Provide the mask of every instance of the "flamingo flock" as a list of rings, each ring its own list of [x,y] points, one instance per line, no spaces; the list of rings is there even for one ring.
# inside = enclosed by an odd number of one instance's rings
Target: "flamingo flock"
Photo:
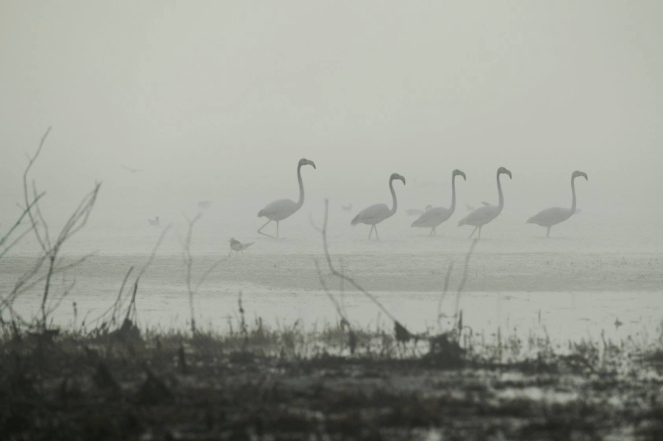
[[[301,168],[305,165],[310,165],[315,169],[315,162],[302,158],[299,162],[297,168],[297,175],[299,187],[299,196],[298,203],[286,198],[272,202],[259,211],[258,217],[265,217],[269,220],[257,230],[259,234],[275,237],[261,231],[272,221],[276,222],[276,238],[279,239],[279,222],[293,215],[304,205],[304,187],[301,174]],[[482,202],[483,206],[476,208],[468,204],[465,205],[470,212],[458,222],[458,226],[470,225],[474,227],[470,239],[478,229],[478,238],[481,238],[481,228],[498,217],[504,208],[504,197],[500,175],[506,175],[512,180],[512,172],[504,167],[498,167],[496,175],[496,181],[498,193],[498,205],[493,205],[487,202]],[[375,240],[379,240],[377,225],[393,216],[397,212],[398,202],[394,185],[394,180],[400,180],[405,186],[406,178],[396,172],[389,177],[389,188],[392,198],[392,207],[390,208],[385,204],[374,204],[360,211],[351,221],[351,225],[364,224],[371,226],[368,239],[371,240],[375,231]],[[457,169],[452,172],[451,180],[452,186],[451,203],[449,208],[427,206],[425,211],[419,210],[405,210],[409,214],[419,214],[418,218],[410,225],[414,228],[430,228],[430,235],[436,235],[436,228],[451,218],[456,210],[456,177],[460,176],[467,181],[466,173]],[[558,207],[554,207],[546,209],[529,218],[526,223],[533,223],[547,228],[546,238],[550,236],[550,228],[568,219],[580,210],[576,210],[576,200],[575,179],[580,176],[588,180],[587,174],[581,171],[574,171],[571,176],[572,198],[572,204],[570,209]],[[349,204],[342,207],[344,211],[350,211],[353,205]],[[240,251],[237,241],[233,250]]]

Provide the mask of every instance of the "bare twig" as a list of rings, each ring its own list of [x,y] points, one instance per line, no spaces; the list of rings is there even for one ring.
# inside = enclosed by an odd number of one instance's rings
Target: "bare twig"
[[[212,264],[202,275],[194,287],[192,278],[194,259],[191,253],[191,241],[193,233],[193,229],[196,223],[202,216],[201,212],[192,219],[190,219],[184,212],[182,213],[188,224],[188,228],[185,240],[180,240],[184,252],[183,257],[186,274],[186,286],[189,299],[189,303],[191,322],[191,330],[194,335],[196,332],[196,327],[194,305],[194,297],[202,284],[212,272],[212,271],[218,267],[223,260],[220,260]]]
[[[6,241],[10,238],[13,233],[22,223],[24,218],[28,215],[29,211],[45,194],[45,192],[40,193],[32,201],[28,208],[22,208],[22,213],[14,224],[10,228],[0,240],[0,246],[5,246],[4,250],[0,254],[0,259],[19,241],[32,230],[33,226],[31,223],[28,229],[20,234],[18,238],[8,245],[5,245]]]
[[[313,214],[309,213],[308,218],[310,224],[317,232],[322,234],[323,232],[315,223],[312,217],[312,215]]]
[[[442,306],[447,293],[451,275],[454,265],[453,261],[449,264],[445,278],[445,282],[443,291],[440,297],[438,304],[438,311],[437,315],[438,327],[441,332],[441,319],[443,315],[442,310]]]
[[[470,258],[472,254],[474,249],[478,242],[478,239],[474,239],[471,246],[466,255],[464,264],[463,273],[462,279],[457,292],[454,311],[454,316],[458,316],[459,308],[460,296],[464,288],[467,278],[469,267]]]
[[[30,230],[33,231],[43,253],[43,259],[48,262],[47,272],[44,278],[37,279],[45,282],[41,305],[41,327],[45,330],[47,326],[47,318],[52,310],[47,307],[51,286],[52,277],[56,274],[67,270],[58,266],[58,255],[64,243],[84,227],[95,204],[101,183],[95,183],[93,190],[86,194],[64,225],[55,242],[51,242],[50,230],[45,218],[42,213],[39,202],[42,194],[38,193],[36,183],[32,181],[32,201],[29,194],[28,176],[31,169],[41,152],[51,128],[49,127],[43,136],[37,150],[33,156],[28,156],[28,164],[23,175],[23,193],[27,214],[31,224]],[[43,263],[41,256],[34,270],[26,272],[26,277],[21,278],[15,288],[5,300],[5,304],[9,301],[13,301],[21,291],[35,284],[29,282],[30,278],[34,277]],[[67,293],[70,288],[65,288]]]
[[[344,322],[349,326],[349,322],[346,317],[339,303],[332,294],[326,284],[323,277],[317,260],[314,260],[314,262],[319,279],[320,284],[334,306],[338,314]]]
[[[398,322],[394,316],[370,293],[358,284],[355,280],[348,276],[337,271],[333,266],[330,255],[328,250],[327,237],[328,206],[329,202],[328,199],[325,199],[325,207],[323,225],[322,231],[323,245],[326,260],[330,270],[333,275],[346,281],[371,300],[394,322]]]

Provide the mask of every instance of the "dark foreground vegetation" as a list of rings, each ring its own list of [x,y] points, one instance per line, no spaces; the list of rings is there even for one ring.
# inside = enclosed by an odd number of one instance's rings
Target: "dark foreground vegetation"
[[[249,326],[242,320],[238,329],[224,334],[139,331],[129,320],[114,332],[28,333],[6,326],[0,346],[0,440],[154,439],[159,440],[271,440],[410,439],[433,440],[538,440],[663,439],[663,354],[655,343],[644,348],[632,341],[621,343],[570,343],[564,347],[552,346],[543,334],[530,333],[527,337],[492,335],[490,341],[465,333],[462,349],[451,333],[415,339],[398,329],[350,330],[343,324],[308,333],[294,325],[276,330],[266,329],[259,321]]]
[[[83,198],[57,235],[38,207],[42,194],[28,175],[43,146],[48,130],[23,175],[24,202],[18,219],[0,239],[0,259],[32,232],[40,250],[19,279],[0,295],[0,441],[9,440],[319,440],[571,440],[638,439],[663,440],[663,332],[659,328],[653,336],[645,332],[625,341],[581,341],[560,345],[551,343],[542,324],[522,336],[515,333],[482,335],[463,325],[460,303],[476,239],[466,255],[451,315],[443,314],[445,296],[454,297],[448,283],[455,263],[449,265],[437,312],[438,329],[414,336],[377,299],[352,278],[335,268],[327,245],[328,202],[321,231],[326,268],[314,262],[319,281],[338,317],[338,324],[316,330],[304,329],[296,323],[274,329],[263,326],[261,319],[247,325],[240,293],[236,318],[225,333],[208,332],[196,326],[194,298],[205,277],[218,267],[220,261],[203,270],[196,265],[190,246],[194,226],[200,215],[190,219],[183,245],[190,328],[185,332],[138,329],[136,303],[140,282],[169,228],[165,228],[150,257],[141,269],[128,268],[115,302],[102,315],[78,325],[75,302],[73,324],[68,328],[54,328],[52,316],[75,285],[63,276],[89,256],[68,263],[61,255],[67,241],[86,225],[101,186],[97,183]],[[369,298],[389,326],[365,329],[348,321],[342,301],[326,285],[331,275]],[[14,309],[26,293],[36,290],[41,293],[41,306],[32,317],[23,317]]]

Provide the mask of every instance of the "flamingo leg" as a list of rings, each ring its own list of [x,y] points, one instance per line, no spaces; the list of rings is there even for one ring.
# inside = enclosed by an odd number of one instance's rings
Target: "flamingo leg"
[[[368,240],[371,240],[372,233],[374,228],[374,225],[372,225],[370,231],[369,229],[369,233]]]
[[[379,237],[377,227],[376,225],[375,228],[376,240],[380,241],[378,240],[380,240]]]
[[[478,235],[478,239],[482,238],[481,237],[481,232],[482,226],[480,226],[479,229]]]
[[[473,235],[476,231],[478,227],[474,227],[476,228],[474,229],[469,237],[470,238],[472,238]]]
[[[228,255],[229,258],[233,250],[231,249]]]
[[[270,235],[271,234],[264,233],[263,234],[262,229],[269,224],[273,220],[268,220],[263,226],[259,228],[257,232],[260,234],[270,237],[274,238],[274,236]],[[278,222],[277,225],[278,227]]]
[[[547,231],[546,237],[549,237],[551,227],[549,227],[548,226]]]
[[[280,221],[278,221],[276,222],[277,226],[277,240],[279,237],[279,225]]]

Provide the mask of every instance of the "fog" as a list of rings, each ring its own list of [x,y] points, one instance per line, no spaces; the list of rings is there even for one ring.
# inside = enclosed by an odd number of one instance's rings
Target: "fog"
[[[569,177],[573,170],[587,171],[590,181],[579,186],[579,208],[608,217],[661,221],[663,102],[662,4],[658,1],[518,2],[447,2],[416,4],[377,1],[348,4],[301,2],[109,2],[102,4],[79,1],[43,2],[3,2],[0,6],[0,147],[1,223],[9,222],[17,212],[26,153],[33,152],[47,126],[54,127],[32,176],[48,193],[42,207],[53,216],[65,215],[96,180],[104,181],[94,219],[139,222],[159,214],[193,210],[199,200],[213,200],[216,216],[242,215],[254,230],[261,224],[254,216],[266,203],[278,198],[297,198],[295,167],[301,156],[316,161],[317,170],[304,169],[307,203],[320,207],[324,197],[359,208],[370,203],[390,201],[386,180],[393,171],[406,176],[407,188],[397,188],[402,209],[449,204],[450,172],[457,167],[467,173],[468,180],[459,184],[459,204],[496,201],[495,170],[502,165],[513,171],[513,180],[504,184],[507,211],[525,215],[553,205],[570,205]]]

